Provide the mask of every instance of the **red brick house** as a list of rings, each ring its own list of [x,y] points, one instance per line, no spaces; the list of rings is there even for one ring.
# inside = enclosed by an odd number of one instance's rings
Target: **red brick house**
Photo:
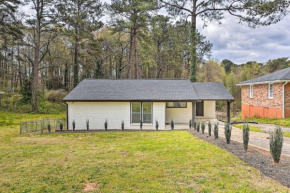
[[[273,73],[269,74],[253,79],[238,83],[237,85],[241,86],[242,104],[242,118],[252,117],[271,118],[283,118],[290,117],[290,68],[285,68],[287,69],[280,70]]]

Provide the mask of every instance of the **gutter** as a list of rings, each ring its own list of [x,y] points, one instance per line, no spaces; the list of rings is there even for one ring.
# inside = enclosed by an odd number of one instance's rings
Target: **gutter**
[[[285,85],[289,83],[289,81],[286,81],[282,86],[282,107],[283,113],[282,111],[283,115],[283,118],[285,118]]]
[[[275,81],[268,81],[260,82],[246,83],[239,83],[235,85],[240,86],[251,85],[262,84],[270,84],[274,83],[272,84],[276,83],[289,82],[289,80],[277,80]]]

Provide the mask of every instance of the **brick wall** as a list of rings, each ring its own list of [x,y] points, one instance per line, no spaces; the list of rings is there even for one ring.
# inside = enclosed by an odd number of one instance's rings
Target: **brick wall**
[[[285,94],[285,117],[290,117],[290,84],[289,82],[286,86],[285,84],[285,92],[284,90]]]
[[[282,83],[275,83],[274,86],[273,95],[273,99],[269,99],[268,96],[268,84],[254,85],[253,86],[253,98],[249,98],[249,87],[251,86],[242,86],[241,90],[242,92],[242,118],[248,117],[259,116],[257,117],[281,118],[283,117],[282,106]],[[290,84],[289,86],[289,100],[290,98]],[[290,114],[290,100],[289,102],[289,116]]]

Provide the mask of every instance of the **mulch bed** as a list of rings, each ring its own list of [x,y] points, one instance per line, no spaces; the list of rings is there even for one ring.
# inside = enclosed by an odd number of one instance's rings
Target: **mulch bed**
[[[285,186],[290,187],[290,157],[286,156],[282,156],[279,164],[274,163],[270,153],[266,151],[253,147],[249,146],[248,152],[245,152],[243,148],[243,144],[238,142],[233,141],[232,140],[230,144],[226,144],[225,138],[215,139],[214,140],[214,136],[209,137],[207,133],[203,134],[197,132],[193,130],[191,130],[188,132],[197,137],[217,146],[224,149],[240,158],[240,159],[248,164],[253,167],[261,171],[265,175],[274,179],[278,181]],[[219,135],[224,134],[221,129]]]

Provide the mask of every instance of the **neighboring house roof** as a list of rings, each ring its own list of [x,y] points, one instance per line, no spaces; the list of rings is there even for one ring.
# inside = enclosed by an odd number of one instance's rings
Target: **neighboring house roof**
[[[221,83],[203,83],[208,86],[202,88],[199,83],[192,84],[189,80],[181,79],[85,79],[74,88],[64,99],[64,101],[191,101],[207,99],[214,100],[216,99],[221,100],[235,100],[222,85]],[[207,98],[200,98],[201,95]],[[219,88],[213,88],[217,86]],[[213,95],[210,98],[211,93]],[[206,87],[208,91],[205,90]]]
[[[258,84],[274,82],[278,82],[290,80],[290,67],[268,74],[263,76],[262,76],[249,80],[238,83],[237,85],[241,85]]]
[[[234,100],[234,97],[232,96],[221,82],[194,82],[192,84],[195,90],[198,95],[199,99],[206,100]]]

